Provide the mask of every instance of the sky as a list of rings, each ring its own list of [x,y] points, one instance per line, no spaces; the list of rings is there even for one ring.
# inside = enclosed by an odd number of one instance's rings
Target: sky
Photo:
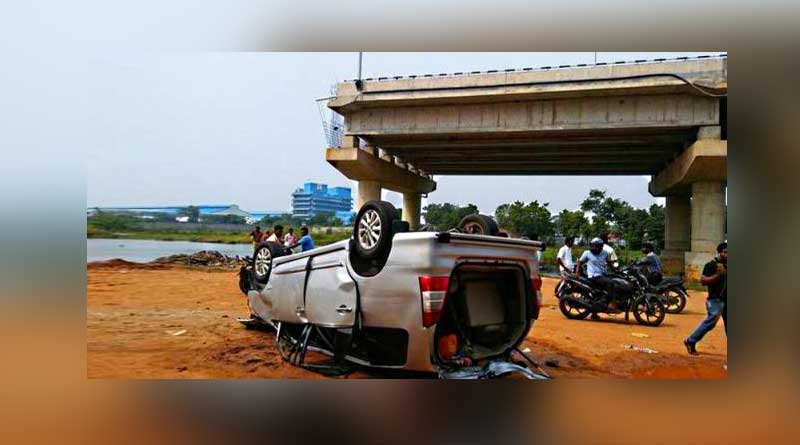
[[[94,144],[87,148],[86,189],[87,207],[150,205],[235,204],[248,211],[290,210],[292,191],[307,181],[353,187],[355,197],[355,185],[324,161],[325,138],[316,99],[328,97],[335,82],[357,78],[358,53],[271,53],[137,52],[94,56],[90,61],[91,86],[88,99]],[[614,177],[608,176],[437,176],[438,187],[423,203],[473,203],[484,213],[492,214],[498,205],[517,200],[547,202],[552,213],[565,209],[576,210],[591,188],[601,189],[638,207],[648,207],[658,201],[647,192],[648,177],[639,176]],[[532,67],[595,62],[593,53],[368,53],[363,54],[363,78],[370,77]],[[698,55],[702,53],[600,53],[596,54],[598,62]],[[396,193],[384,191],[384,198],[398,205],[403,201]]]

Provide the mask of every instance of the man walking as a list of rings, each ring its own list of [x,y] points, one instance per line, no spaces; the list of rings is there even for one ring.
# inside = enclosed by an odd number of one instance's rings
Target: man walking
[[[692,355],[697,355],[696,344],[710,331],[715,327],[720,317],[723,319],[725,330],[727,335],[727,242],[723,242],[717,246],[717,257],[705,265],[702,273],[701,284],[708,287],[708,295],[706,303],[707,316],[696,329],[684,342],[687,352]]]

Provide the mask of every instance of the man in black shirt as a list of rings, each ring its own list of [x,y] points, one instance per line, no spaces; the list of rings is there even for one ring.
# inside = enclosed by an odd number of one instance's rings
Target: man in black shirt
[[[706,264],[702,272],[701,283],[708,287],[708,297],[706,302],[707,316],[700,324],[694,332],[684,341],[688,353],[692,355],[698,355],[695,347],[698,342],[710,331],[715,327],[720,317],[722,317],[725,327],[726,335],[727,333],[727,242],[717,245],[718,257]]]

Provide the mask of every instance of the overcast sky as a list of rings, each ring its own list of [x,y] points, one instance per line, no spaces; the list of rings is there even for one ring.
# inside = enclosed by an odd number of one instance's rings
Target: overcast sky
[[[306,180],[356,188],[324,160],[323,151],[326,145],[316,99],[328,96],[334,82],[356,78],[358,53],[127,53],[95,57],[91,62],[92,85],[89,101],[97,144],[87,149],[87,206],[110,206],[214,204],[237,204],[245,210],[290,210],[290,193]],[[493,177],[439,176],[437,189],[426,202],[474,203],[485,213],[493,213],[497,205],[515,200],[549,202],[551,211],[577,208],[591,188],[600,188],[641,208],[657,201],[647,193],[647,177],[543,176]],[[594,53],[364,53],[363,77],[369,77],[531,67],[594,62]],[[702,53],[597,53],[598,61],[645,59]],[[399,205],[400,196],[389,192],[385,197]]]

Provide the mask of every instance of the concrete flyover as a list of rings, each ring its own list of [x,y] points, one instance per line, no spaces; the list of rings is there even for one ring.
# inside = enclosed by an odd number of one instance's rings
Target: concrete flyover
[[[359,181],[358,204],[380,197],[381,187],[404,193],[404,215],[414,228],[419,222],[419,195],[436,189],[431,175],[651,175],[650,193],[667,197],[666,268],[683,269],[696,278],[698,264],[714,255],[711,247],[724,238],[725,192],[727,177],[727,56],[706,57],[512,70],[367,79],[340,83],[329,107],[343,116],[346,129],[343,147],[328,147],[326,159],[349,178]]]

